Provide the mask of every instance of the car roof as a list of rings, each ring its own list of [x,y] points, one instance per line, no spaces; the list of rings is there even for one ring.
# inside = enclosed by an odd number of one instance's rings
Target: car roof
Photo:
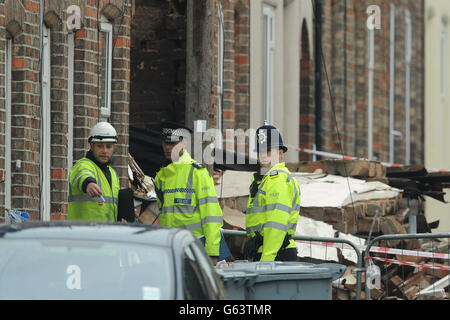
[[[196,239],[189,231],[181,229],[137,224],[72,221],[32,222],[18,224],[6,225],[0,226],[0,242],[2,238],[4,239],[53,239],[76,240],[88,240],[137,243],[162,246],[171,247],[173,238],[177,235],[184,237],[190,237]]]

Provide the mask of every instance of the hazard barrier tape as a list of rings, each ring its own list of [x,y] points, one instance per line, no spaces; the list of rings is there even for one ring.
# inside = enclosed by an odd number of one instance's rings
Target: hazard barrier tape
[[[439,259],[450,259],[450,254],[446,253],[441,253],[422,251],[418,251],[398,249],[394,248],[378,247],[372,246],[369,251],[371,252],[389,254],[399,254],[405,256],[419,257]],[[326,242],[320,241],[312,242],[300,240],[296,240],[297,243],[311,244],[336,248],[343,249],[350,249],[354,250],[353,247],[347,244],[342,244],[330,242]],[[366,251],[366,246],[360,245],[354,245],[361,251]]]
[[[367,257],[366,260],[378,260],[384,262],[392,263],[400,265],[404,265],[414,267],[418,267],[426,269],[435,269],[447,271],[450,271],[450,266],[441,265],[437,265],[422,263],[398,260],[391,259],[379,257]]]
[[[362,159],[357,157],[327,152],[298,147],[293,147],[295,146],[288,145],[290,148],[303,153],[311,154],[325,157],[334,159],[347,160],[355,160]],[[384,162],[380,162],[383,166],[388,167],[394,168],[397,167],[402,167],[405,165],[392,163]],[[428,172],[450,172],[450,170],[440,169],[427,169]]]

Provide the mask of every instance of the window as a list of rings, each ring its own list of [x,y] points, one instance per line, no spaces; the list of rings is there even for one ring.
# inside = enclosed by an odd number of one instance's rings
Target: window
[[[186,300],[201,300],[208,299],[207,289],[206,284],[202,276],[202,271],[194,254],[190,247],[186,247],[185,249],[183,261],[183,276],[184,298]]]
[[[210,257],[205,254],[204,248],[200,248],[198,244],[192,243],[191,247],[197,259],[199,266],[202,270],[201,274],[204,279],[205,284],[209,294],[208,299],[219,299],[221,294],[218,285],[220,281],[217,274],[215,272],[211,267]]]
[[[101,78],[100,82],[101,90],[100,104],[101,112],[101,119],[106,120],[110,117],[111,113],[111,80],[112,58],[112,25],[106,18],[102,16],[101,21],[100,39],[101,61]]]
[[[274,61],[275,39],[275,8],[269,5],[264,5],[263,11],[264,17],[264,23],[263,27],[264,37],[264,114],[265,120],[269,123],[273,123],[274,97]]]
[[[6,111],[5,146],[5,209],[12,209],[11,192],[11,182],[12,178],[11,169],[11,110],[12,112],[11,103],[11,86],[12,48],[12,39],[8,38],[6,41],[5,73],[5,103]]]
[[[127,242],[120,242],[80,239],[81,240],[62,238],[44,239],[38,235],[32,239],[1,240],[0,245],[0,299],[42,299],[47,300],[60,299],[65,300],[78,299],[149,300],[169,300],[174,298],[175,290],[175,278],[172,251],[163,247]]]

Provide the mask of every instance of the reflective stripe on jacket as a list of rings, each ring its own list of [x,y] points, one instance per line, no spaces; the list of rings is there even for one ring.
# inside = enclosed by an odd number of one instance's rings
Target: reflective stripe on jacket
[[[181,227],[192,231],[194,235],[199,238],[204,236],[206,240],[205,245],[205,249],[208,255],[213,256],[219,256],[219,248],[221,237],[220,229],[223,225],[223,215],[216,194],[213,180],[206,168],[197,165],[186,150],[178,161],[170,164],[160,169],[155,178],[155,186],[158,195],[158,202],[160,209],[160,225],[168,227]]]
[[[114,222],[117,220],[118,204],[118,195],[120,187],[119,179],[115,171],[112,167],[108,166],[111,173],[111,186],[102,170],[91,160],[87,158],[81,158],[70,171],[69,182],[68,216],[68,220],[80,220],[97,221]],[[82,191],[82,185],[86,178],[93,178],[102,190],[102,197],[95,197],[91,198],[88,194]]]
[[[261,261],[273,261],[281,247],[287,233],[294,236],[298,220],[300,207],[300,190],[296,179],[285,166],[284,161],[274,166],[266,173],[258,184],[258,190],[253,198],[250,194],[245,217],[247,235],[250,239],[255,236],[257,230],[263,237],[263,244],[257,251],[262,253]],[[286,248],[296,248],[294,240],[290,238],[289,244]]]

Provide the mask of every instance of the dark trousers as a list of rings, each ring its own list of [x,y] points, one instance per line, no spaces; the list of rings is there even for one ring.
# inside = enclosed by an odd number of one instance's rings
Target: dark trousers
[[[278,251],[275,261],[296,261],[297,259],[297,249],[295,248],[290,248],[286,249]],[[257,253],[254,261],[260,261],[262,255],[261,253]]]

